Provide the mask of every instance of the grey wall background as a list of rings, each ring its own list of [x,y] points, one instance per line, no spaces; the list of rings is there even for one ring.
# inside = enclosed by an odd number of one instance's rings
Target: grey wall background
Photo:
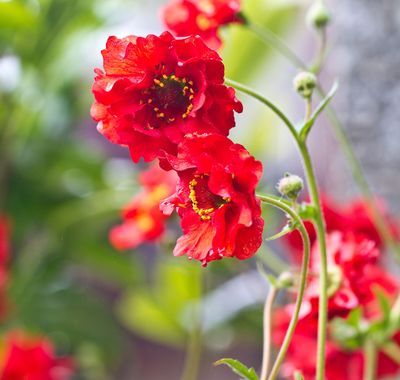
[[[340,117],[354,145],[356,152],[362,163],[373,190],[385,198],[393,212],[400,212],[400,178],[399,174],[400,164],[400,2],[396,0],[336,0],[329,3],[334,15],[334,22],[330,28],[331,50],[327,67],[330,76],[337,76],[340,80],[340,90],[335,102]],[[347,164],[342,159],[333,140],[329,152],[319,152],[320,156],[324,157],[325,165],[334,176],[329,180],[324,179],[328,185],[348,195],[357,193],[346,168]],[[332,140],[328,133],[328,139]]]

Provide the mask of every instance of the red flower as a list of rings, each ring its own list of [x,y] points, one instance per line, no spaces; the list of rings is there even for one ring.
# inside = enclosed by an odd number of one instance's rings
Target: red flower
[[[7,298],[6,291],[8,272],[8,263],[10,252],[10,224],[8,218],[5,216],[0,214],[0,320],[4,317],[7,311]]]
[[[143,191],[136,195],[132,201],[123,209],[123,224],[113,228],[110,233],[110,241],[116,248],[122,250],[135,247],[145,242],[155,240],[163,234],[164,230],[164,224],[166,217],[160,210],[159,206],[161,201],[172,194],[175,190],[178,179],[174,171],[168,172],[160,169],[157,165],[153,165],[152,167],[141,174],[139,181],[143,187]]]
[[[15,332],[8,335],[3,353],[0,374],[0,380],[65,380],[70,379],[73,371],[72,361],[66,358],[62,359],[56,357],[51,342],[44,338],[35,338],[29,337],[20,332]]]
[[[317,337],[317,316],[310,315],[306,318],[299,320],[293,336],[281,371],[283,378],[288,379],[293,379],[295,371],[301,371],[305,380],[314,380],[316,369]],[[363,380],[364,356],[361,349],[350,350],[342,348],[328,335],[326,351],[325,380]],[[282,308],[277,310],[274,314],[273,342],[278,348],[282,343],[291,318],[291,312],[289,308]],[[399,365],[392,360],[382,352],[379,351],[377,365],[377,379],[381,379],[398,374],[400,369]],[[400,340],[400,332],[393,339],[398,343]]]
[[[199,35],[203,38],[207,45],[216,50],[221,46],[221,40],[217,34],[219,27],[230,23],[242,21],[239,15],[240,9],[240,0],[173,0],[168,6],[164,8],[162,14],[166,27],[170,30],[177,36]]]
[[[263,221],[259,202],[255,196],[255,190],[262,173],[262,164],[251,156],[243,146],[234,143],[224,136],[209,134],[201,135],[187,135],[179,146],[177,157],[169,155],[167,159],[173,169],[177,171],[180,179],[176,193],[164,202],[162,207],[165,213],[170,213],[177,207],[184,235],[178,240],[173,254],[177,256],[186,254],[190,258],[200,260],[204,265],[213,260],[217,260],[223,257],[235,257],[241,259],[246,259],[254,255],[261,244],[262,240]]]
[[[344,233],[351,232],[355,234],[363,234],[370,240],[374,241],[378,247],[382,247],[382,241],[367,204],[361,200],[357,200],[342,208],[331,202],[326,196],[322,196],[322,205],[327,232],[340,231]],[[300,234],[296,231],[287,235],[287,241],[291,247],[295,249],[296,259],[299,255],[297,254],[302,251],[302,242]],[[399,236],[398,226],[388,217],[381,203],[380,208],[390,226],[393,236]],[[316,232],[311,222],[305,222],[306,227],[312,244],[316,239]]]
[[[136,163],[142,156],[146,161],[154,160],[164,150],[175,155],[177,145],[185,134],[195,132],[208,132],[226,135],[235,124],[233,111],[242,112],[242,105],[235,97],[234,90],[224,85],[224,66],[220,57],[216,52],[208,48],[199,37],[191,37],[183,39],[175,39],[168,31],[158,36],[150,35],[145,38],[132,36],[121,39],[110,37],[107,42],[106,49],[102,51],[104,62],[104,72],[99,69],[94,70],[97,74],[93,87],[95,102],[92,107],[90,115],[98,122],[98,130],[113,142],[130,147],[132,158]]]
[[[309,316],[298,321],[281,370],[281,374],[284,379],[293,379],[295,371],[301,371],[305,380],[314,380],[316,371],[317,337],[318,326],[317,316]],[[361,351],[348,352],[342,349],[328,337],[326,344],[325,380],[362,380],[363,362],[363,356]],[[276,309],[274,316],[273,342],[278,348],[282,343],[291,319],[291,314],[290,309],[286,308]]]
[[[332,318],[336,316],[345,316],[353,309],[360,305],[365,306],[374,299],[374,288],[383,284],[375,274],[377,269],[375,263],[379,255],[379,253],[374,242],[363,237],[365,236],[349,234],[344,235],[339,232],[333,232],[327,236],[328,278],[329,276],[328,293],[329,298],[328,309],[329,317]],[[303,314],[314,313],[318,313],[319,293],[319,275],[320,271],[319,254],[319,248],[316,242],[312,250],[311,261],[311,271],[312,277],[307,287],[303,304]]]

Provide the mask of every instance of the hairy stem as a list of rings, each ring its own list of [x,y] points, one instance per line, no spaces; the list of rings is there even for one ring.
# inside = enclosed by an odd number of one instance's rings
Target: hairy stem
[[[364,374],[363,379],[366,380],[375,380],[376,378],[377,354],[377,348],[375,344],[371,340],[367,340],[365,344],[364,351]]]
[[[382,345],[380,348],[386,355],[398,365],[400,366],[400,346],[398,345],[393,341],[389,341]]]
[[[327,328],[327,316],[328,298],[327,291],[328,285],[327,262],[326,239],[326,233],[322,210],[320,202],[317,183],[310,155],[305,142],[300,142],[299,147],[303,160],[303,164],[306,175],[311,201],[316,210],[315,220],[314,223],[316,227],[320,258],[320,291],[318,325],[318,339],[317,362],[316,380],[324,380],[325,366],[325,351]]]
[[[263,327],[264,331],[263,338],[263,353],[262,366],[260,380],[266,380],[267,378],[270,361],[271,353],[272,314],[273,304],[277,296],[278,290],[275,286],[271,285],[268,293],[264,307],[264,314]]]
[[[319,34],[320,44],[318,51],[317,56],[313,65],[312,66],[311,71],[315,73],[317,75],[321,72],[325,59],[326,53],[327,37],[326,30],[324,27],[323,29],[319,31],[318,36]]]
[[[202,324],[201,326],[202,316],[201,317],[202,310],[200,302],[199,300],[196,305],[193,306],[192,315],[193,324],[188,338],[188,342],[186,352],[185,362],[184,367],[180,380],[197,380],[198,376],[203,345],[202,342]],[[200,285],[200,292],[202,292],[203,282],[202,273],[200,272],[198,280]],[[200,301],[200,294],[199,299]]]
[[[263,202],[279,209],[287,214],[297,225],[297,227],[301,235],[303,243],[303,256],[300,280],[299,288],[296,302],[293,314],[284,339],[271,371],[267,380],[272,380],[276,379],[292,338],[297,323],[306,285],[310,252],[310,243],[308,234],[301,219],[293,209],[284,203],[272,197],[262,195],[258,195],[258,198]],[[266,380],[264,376],[259,380]]]

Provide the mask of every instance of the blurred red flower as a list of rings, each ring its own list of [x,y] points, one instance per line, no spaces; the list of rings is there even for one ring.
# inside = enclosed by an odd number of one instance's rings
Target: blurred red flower
[[[6,292],[7,281],[8,275],[8,264],[10,252],[10,223],[8,217],[0,214],[0,320],[4,317],[7,312],[8,304]]]
[[[31,337],[22,332],[12,332],[6,338],[4,350],[1,355],[0,374],[0,380],[65,380],[70,379],[73,372],[73,367],[72,360],[68,358],[56,358],[53,347],[50,341],[45,338]]]
[[[336,232],[327,235],[327,250],[329,282],[328,287],[328,339],[326,349],[326,380],[348,379],[353,380],[363,380],[364,359],[362,348],[356,348],[352,350],[340,346],[331,335],[331,323],[334,319],[347,317],[350,312],[360,306],[364,321],[381,321],[383,317],[381,304],[378,297],[378,291],[387,299],[389,303],[393,303],[399,294],[400,286],[399,282],[382,268],[377,261],[379,253],[375,242],[359,234]],[[292,378],[295,371],[300,369],[306,380],[315,379],[315,369],[317,346],[319,287],[318,274],[320,270],[318,243],[315,243],[311,253],[310,272],[310,279],[306,289],[304,301],[302,305],[301,314],[282,369],[282,373],[286,379]],[[291,318],[294,305],[290,304],[283,308],[277,309],[274,315],[273,341],[277,346],[281,345]],[[400,366],[380,351],[378,358],[378,364],[377,368],[378,378],[399,373]],[[393,338],[396,342],[400,342],[400,332],[396,332]]]
[[[168,31],[158,36],[150,35],[145,38],[132,36],[121,39],[110,36],[102,53],[104,61],[104,72],[97,68],[93,91],[96,100],[91,109],[91,115],[98,122],[98,130],[113,142],[130,147],[132,159],[136,162],[142,157],[147,161],[155,159],[163,150],[175,154],[177,145],[186,133],[199,132],[208,132],[226,135],[235,124],[233,111],[242,112],[242,104],[236,99],[234,90],[224,85],[224,66],[219,55],[204,44],[200,37],[190,37],[183,39],[175,39]]]
[[[305,380],[314,380],[316,369],[317,337],[317,315],[311,315],[303,319],[299,320],[287,352],[285,361],[282,366],[281,371],[283,379],[293,379],[295,371],[301,371]],[[351,350],[342,348],[328,335],[326,347],[325,380],[363,380],[364,356],[362,349]],[[291,318],[291,312],[290,308],[282,308],[276,310],[274,314],[273,343],[278,347],[282,344],[285,335]],[[377,362],[377,379],[382,379],[399,374],[400,366],[386,355],[382,352],[379,352]],[[397,333],[393,338],[397,345],[400,341],[400,333]]]
[[[112,229],[110,233],[110,240],[114,247],[121,250],[134,248],[145,242],[155,240],[163,234],[166,216],[160,211],[160,202],[175,191],[178,178],[175,172],[171,171],[168,172],[161,169],[156,165],[152,165],[150,168],[142,173],[139,178],[139,182],[143,188],[124,209],[122,214],[123,220],[123,224],[117,226]]]
[[[361,235],[356,235],[349,233],[345,235],[340,232],[333,232],[327,235],[328,279],[328,294],[329,298],[328,307],[328,312],[329,318],[340,316],[345,316],[352,310],[360,305],[365,305],[374,298],[373,287],[378,286],[375,277],[371,278],[370,274],[379,255],[379,252],[375,243]],[[311,253],[311,261],[310,265],[311,279],[307,286],[304,301],[302,305],[302,314],[318,314],[320,259],[318,243],[315,243]]]
[[[259,202],[255,195],[255,189],[262,174],[262,164],[251,156],[243,146],[234,143],[224,136],[211,134],[196,135],[187,135],[179,146],[177,157],[169,155],[167,159],[172,168],[177,171],[180,179],[176,193],[164,202],[162,208],[169,215],[176,206],[180,218],[184,235],[178,239],[174,252],[176,256],[184,255],[201,261],[204,265],[213,260],[217,260],[223,257],[235,257],[239,259],[246,259],[254,255],[262,242],[263,221]]]
[[[351,232],[355,234],[362,234],[377,244],[378,248],[382,247],[383,243],[379,233],[369,210],[367,203],[362,200],[356,200],[344,207],[341,207],[329,200],[327,196],[323,194],[322,199],[322,205],[327,232],[340,231],[344,233]],[[286,236],[287,243],[295,250],[296,258],[298,258],[298,253],[302,251],[302,241],[298,231],[294,231]],[[379,206],[385,217],[391,227],[391,232],[395,237],[399,237],[399,230],[396,224],[387,214],[381,202],[380,201]],[[310,236],[311,244],[316,240],[316,232],[311,222],[306,221],[305,225]]]
[[[208,46],[216,50],[221,46],[221,40],[218,35],[218,29],[222,26],[230,23],[242,21],[239,15],[240,9],[240,0],[172,0],[170,4],[165,7],[162,11],[162,15],[165,25],[171,32],[180,37],[192,35],[197,35],[201,36]]]

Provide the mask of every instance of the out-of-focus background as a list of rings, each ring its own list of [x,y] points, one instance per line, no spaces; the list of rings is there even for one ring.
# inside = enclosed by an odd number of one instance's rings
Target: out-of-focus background
[[[9,269],[7,312],[0,333],[15,329],[43,333],[51,339],[60,354],[74,356],[78,369],[75,378],[89,380],[178,379],[183,368],[185,343],[192,327],[191,311],[202,297],[204,345],[200,379],[229,379],[233,376],[228,369],[211,366],[220,357],[234,357],[257,368],[261,354],[261,304],[267,291],[267,284],[256,271],[254,260],[242,262],[228,260],[212,263],[205,269],[185,258],[173,258],[171,252],[179,230],[176,221],[169,221],[167,233],[159,244],[148,244],[127,252],[117,252],[108,241],[109,229],[120,222],[120,209],[138,190],[137,174],[145,165],[133,166],[125,148],[112,145],[99,134],[89,115],[93,69],[102,65],[100,52],[109,36],[157,34],[164,30],[158,12],[164,1],[106,0],[0,0],[0,210],[8,215],[12,230],[12,245]],[[399,55],[400,9],[396,0],[338,0],[331,3],[334,21],[329,30],[329,57],[322,79],[326,89],[337,76],[342,84],[335,103],[375,191],[386,199],[390,209],[399,211],[399,116],[400,82]],[[302,120],[303,104],[292,90],[292,79],[298,70],[238,24],[223,30],[224,47],[222,51],[228,76],[257,88],[291,114],[294,120]],[[240,95],[246,109],[238,118],[231,137],[264,162],[263,186],[271,192],[285,171],[301,174],[301,167],[289,135],[271,113],[252,100]],[[309,2],[292,0],[243,0],[244,9],[249,18],[277,33],[306,61],[312,61],[317,41],[314,32],[306,26],[304,19]],[[346,199],[357,194],[348,168],[324,117],[313,132],[312,143],[320,183],[332,198]],[[283,221],[268,213],[266,234],[272,235]],[[284,257],[286,249],[278,243],[272,247]],[[284,265],[279,261],[268,264],[279,271]],[[267,256],[269,247],[261,247],[260,255]]]

